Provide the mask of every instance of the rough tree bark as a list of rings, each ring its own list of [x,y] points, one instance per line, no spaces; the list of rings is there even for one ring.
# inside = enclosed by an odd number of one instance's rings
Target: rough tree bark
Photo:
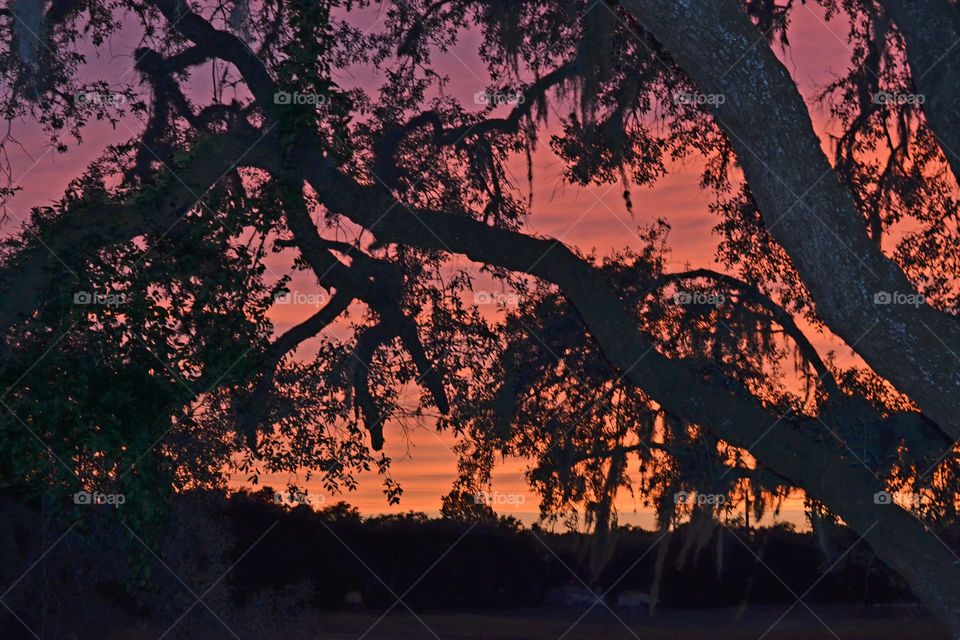
[[[785,248],[814,299],[819,317],[876,371],[909,396],[954,439],[960,438],[960,323],[955,318],[925,305],[873,304],[877,292],[916,293],[901,269],[870,241],[864,221],[820,146],[805,104],[792,78],[736,0],[624,0],[623,5],[665,46],[675,60],[705,93],[726,96],[714,115],[737,154],[770,233]]]

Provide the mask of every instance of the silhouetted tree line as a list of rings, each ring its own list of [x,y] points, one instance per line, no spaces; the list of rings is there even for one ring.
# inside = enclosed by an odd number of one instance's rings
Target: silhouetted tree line
[[[591,589],[613,603],[622,591],[639,591],[654,595],[662,606],[673,608],[703,608],[755,604],[794,603],[796,596],[813,587],[806,598],[809,602],[870,604],[914,601],[907,584],[892,572],[847,528],[837,527],[827,539],[786,526],[752,529],[718,527],[705,538],[684,525],[664,539],[662,532],[620,527],[610,561],[591,585],[588,564],[591,536],[578,533],[553,534],[539,527],[523,528],[509,517],[471,522],[449,518],[432,519],[421,513],[364,518],[343,502],[316,512],[305,506],[289,510],[271,503],[272,491],[257,494],[236,494],[222,505],[234,542],[230,557],[231,563],[276,521],[273,531],[261,540],[230,575],[236,598],[245,599],[262,589],[280,589],[309,579],[318,608],[342,608],[347,591],[361,592],[364,606],[377,609],[392,605],[401,594],[408,605],[418,610],[535,607],[546,603],[551,590],[567,587]]]
[[[828,603],[883,603],[913,600],[907,585],[875,558],[868,548],[856,546],[856,535],[839,527],[828,543],[818,542],[811,533],[799,533],[783,526],[756,530],[749,534],[741,529],[718,528],[705,540],[694,541],[686,525],[663,541],[668,545],[659,575],[657,541],[663,534],[631,528],[620,528],[611,560],[593,584],[589,584],[587,561],[590,537],[576,533],[554,534],[538,528],[521,530],[510,519],[473,522],[431,518],[419,513],[366,518],[342,503],[317,512],[305,506],[288,511],[269,502],[272,491],[258,495],[236,494],[223,506],[234,542],[230,562],[254,544],[261,533],[277,522],[270,534],[262,539],[230,575],[236,598],[243,600],[263,589],[279,590],[307,579],[312,587],[316,607],[342,608],[346,592],[361,592],[364,606],[377,609],[391,606],[401,594],[405,603],[417,610],[531,607],[544,605],[551,590],[565,587],[590,588],[613,603],[622,591],[656,592],[661,605],[671,608],[702,608],[756,604],[790,603],[815,584],[807,599]],[[836,566],[822,577],[833,562]]]
[[[222,506],[234,544],[232,554],[236,556],[252,546],[265,530],[277,523],[230,575],[237,599],[243,602],[262,589],[280,589],[308,579],[316,607],[341,609],[347,592],[360,592],[365,607],[384,609],[409,590],[403,601],[416,609],[460,609],[535,606],[543,600],[545,590],[562,575],[552,581],[542,573],[553,569],[529,534],[502,522],[468,523],[446,519],[429,519],[426,515],[415,513],[362,519],[356,510],[342,503],[317,512],[304,505],[288,511],[272,502],[272,490],[259,495],[236,494]]]
[[[347,608],[347,593],[360,593],[363,608],[380,611],[394,605],[398,596],[416,611],[530,608],[547,605],[558,589],[585,590],[588,582],[590,537],[577,533],[551,533],[539,527],[524,528],[511,518],[461,519],[431,518],[419,513],[363,518],[356,509],[341,502],[318,510],[276,504],[271,489],[225,496],[208,492],[180,493],[170,503],[174,516],[158,537],[146,538],[106,514],[72,529],[53,524],[56,520],[15,500],[6,500],[0,533],[5,550],[0,569],[3,585],[14,585],[4,601],[33,628],[49,628],[59,620],[71,620],[71,633],[103,629],[104,619],[120,626],[142,618],[170,624],[214,584],[204,601],[216,610],[261,611],[274,615],[311,609],[338,610]],[[628,527],[617,529],[608,563],[589,587],[614,606],[622,591],[644,591],[666,608],[697,608],[792,602],[812,586],[804,601],[830,603],[886,603],[914,601],[906,584],[886,568],[848,529],[838,527],[829,538],[797,532],[787,526],[753,529],[716,527],[705,536],[695,526],[683,525],[661,541],[662,534]],[[27,568],[61,534],[64,538],[28,572]],[[4,630],[20,624],[4,610]]]

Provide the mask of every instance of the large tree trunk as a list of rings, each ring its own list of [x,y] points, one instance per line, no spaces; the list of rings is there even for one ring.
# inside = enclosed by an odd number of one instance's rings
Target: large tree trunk
[[[814,299],[819,317],[875,370],[911,398],[952,437],[960,440],[960,325],[955,318],[925,305],[874,304],[874,295],[880,292],[908,294],[916,292],[904,274],[869,238],[863,218],[856,209],[851,196],[832,169],[816,136],[805,104],[789,74],[735,0],[624,0],[623,4],[669,51],[672,57],[706,93],[726,96],[714,115],[737,154],[770,233],[784,247]]]

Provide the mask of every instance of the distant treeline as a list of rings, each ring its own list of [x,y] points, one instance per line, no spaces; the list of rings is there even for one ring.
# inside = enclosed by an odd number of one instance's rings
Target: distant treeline
[[[609,559],[594,581],[588,571],[591,537],[576,533],[555,534],[539,529],[522,529],[512,520],[465,522],[449,519],[431,519],[421,513],[365,518],[343,503],[316,512],[305,506],[289,510],[271,503],[269,490],[257,495],[235,494],[223,507],[234,543],[233,555],[244,552],[272,523],[277,523],[230,575],[237,597],[246,598],[263,589],[278,589],[306,581],[311,585],[317,607],[342,608],[347,591],[361,593],[364,607],[380,608],[392,605],[399,594],[415,610],[533,607],[545,604],[553,590],[590,589],[613,603],[625,591],[655,593],[660,606],[672,608],[708,608],[745,604],[791,603],[813,586],[805,601],[839,603],[881,603],[913,601],[907,586],[881,563],[863,542],[843,527],[820,537],[782,527],[748,530],[718,527],[694,537],[690,526],[682,526],[658,543],[663,533],[629,528],[618,529]]]
[[[83,521],[59,520],[55,514],[0,495],[0,583],[11,587],[3,601],[33,628],[67,625],[61,631],[86,639],[78,630],[89,629],[95,638],[108,623],[120,626],[146,620],[171,623],[190,609],[239,612],[235,619],[269,619],[290,610],[360,608],[384,611],[400,598],[414,610],[469,610],[541,607],[556,602],[558,592],[588,602],[586,586],[615,606],[625,591],[635,605],[651,594],[662,608],[700,608],[779,603],[793,604],[800,593],[808,603],[880,603],[913,602],[908,589],[852,534],[842,527],[816,535],[781,527],[750,530],[684,525],[668,535],[629,528],[618,529],[599,564],[589,536],[523,528],[511,519],[429,518],[421,513],[365,518],[343,502],[320,510],[276,504],[272,489],[253,493],[196,492],[174,496],[160,526],[146,531],[123,519],[124,507],[92,504]],[[0,612],[0,638],[16,638],[17,621],[5,609]]]

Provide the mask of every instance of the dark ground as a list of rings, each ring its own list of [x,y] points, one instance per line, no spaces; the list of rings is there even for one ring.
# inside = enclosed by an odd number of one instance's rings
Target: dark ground
[[[411,515],[367,519],[346,508],[286,510],[259,496],[179,495],[172,503],[172,514],[151,547],[106,516],[66,535],[63,526],[45,528],[41,513],[13,504],[0,511],[0,584],[11,584],[0,608],[0,640],[316,640],[594,640],[709,640],[948,640],[948,635],[914,603],[910,590],[845,529],[835,531],[833,548],[846,550],[840,563],[826,558],[812,535],[783,528],[755,529],[717,528],[698,554],[684,554],[689,528],[680,526],[671,534],[659,578],[653,549],[663,537],[655,532],[622,529],[609,563],[592,582],[596,593],[615,603],[624,592],[649,593],[655,584],[660,606],[653,617],[643,610],[551,606],[558,593],[581,597],[590,574],[587,540],[582,535],[518,529],[502,521],[476,524]],[[346,593],[359,593],[364,609],[345,612]],[[62,534],[63,540],[49,551],[49,542]],[[944,539],[960,540],[956,532],[944,532]]]
[[[225,626],[212,620],[211,634],[201,639],[239,637],[243,640],[467,640],[492,639],[515,640],[761,640],[947,640],[948,636],[929,616],[912,611],[885,608],[867,609],[860,607],[814,606],[815,617],[801,603],[781,619],[789,607],[781,606],[753,607],[742,614],[736,609],[660,611],[651,618],[644,613],[611,613],[599,606],[581,619],[583,611],[542,609],[505,613],[446,613],[420,614],[419,619],[400,607],[383,617],[374,613],[318,613],[272,621],[256,632],[245,626],[237,637]],[[156,640],[166,629],[150,628],[113,636],[109,640]],[[223,618],[226,625],[234,625],[230,619]]]

